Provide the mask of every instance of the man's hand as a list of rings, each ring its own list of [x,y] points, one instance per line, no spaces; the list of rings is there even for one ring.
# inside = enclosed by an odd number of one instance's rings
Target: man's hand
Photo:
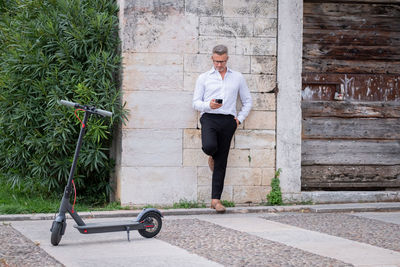
[[[237,125],[237,127],[239,127],[240,121],[236,118],[235,118]]]
[[[216,103],[215,100],[216,99],[212,99],[210,102],[210,108],[213,109],[217,109],[221,107],[222,107],[223,104]]]

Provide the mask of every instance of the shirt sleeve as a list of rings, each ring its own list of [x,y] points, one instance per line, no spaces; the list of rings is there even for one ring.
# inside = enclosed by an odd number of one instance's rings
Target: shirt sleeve
[[[193,97],[192,104],[193,108],[198,111],[202,112],[206,112],[211,110],[210,105],[210,101],[204,101],[205,86],[204,85],[204,76],[202,75],[200,75],[196,82],[196,85]]]
[[[252,107],[252,100],[249,88],[248,88],[245,80],[243,76],[241,74],[241,78],[239,90],[239,95],[242,103],[242,107],[239,113],[238,114],[237,118],[241,123],[245,120],[249,113]]]

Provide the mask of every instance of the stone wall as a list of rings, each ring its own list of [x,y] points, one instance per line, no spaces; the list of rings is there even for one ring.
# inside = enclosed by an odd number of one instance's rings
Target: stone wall
[[[211,191],[211,174],[207,164],[207,158],[201,149],[199,114],[192,109],[191,102],[196,80],[199,74],[212,68],[211,53],[212,47],[218,44],[228,45],[230,57],[227,66],[244,74],[253,98],[253,109],[249,116],[236,132],[231,146],[223,198],[236,203],[257,202],[265,201],[275,169],[275,150],[276,104],[274,91],[276,84],[277,0],[258,1],[254,0],[160,0],[156,1],[138,0],[120,0],[120,13],[123,65],[122,79],[123,99],[129,112],[129,120],[122,128],[121,149],[117,163],[117,197],[123,205],[158,204],[167,205],[182,199],[209,202]]]

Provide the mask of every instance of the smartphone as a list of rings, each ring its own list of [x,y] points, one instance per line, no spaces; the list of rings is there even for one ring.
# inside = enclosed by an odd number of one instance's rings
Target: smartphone
[[[219,104],[222,104],[223,100],[224,99],[215,99],[215,102]]]

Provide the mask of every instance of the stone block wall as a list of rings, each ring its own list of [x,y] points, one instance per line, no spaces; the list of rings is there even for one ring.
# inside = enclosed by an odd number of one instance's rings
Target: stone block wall
[[[117,197],[123,205],[159,204],[168,205],[183,199],[209,203],[211,192],[211,173],[208,167],[207,158],[201,149],[199,114],[191,108],[193,92],[198,75],[212,68],[211,51],[216,44],[224,44],[228,46],[230,58],[227,65],[232,69],[242,72],[246,79],[253,98],[253,109],[249,116],[236,132],[231,147],[228,163],[223,199],[240,203],[265,201],[275,169],[275,151],[276,103],[274,91],[276,82],[277,0],[260,1],[256,0],[161,0],[157,1],[137,0],[119,0],[123,63],[122,80],[123,99],[129,112],[129,121],[122,127],[121,150],[117,168]]]

